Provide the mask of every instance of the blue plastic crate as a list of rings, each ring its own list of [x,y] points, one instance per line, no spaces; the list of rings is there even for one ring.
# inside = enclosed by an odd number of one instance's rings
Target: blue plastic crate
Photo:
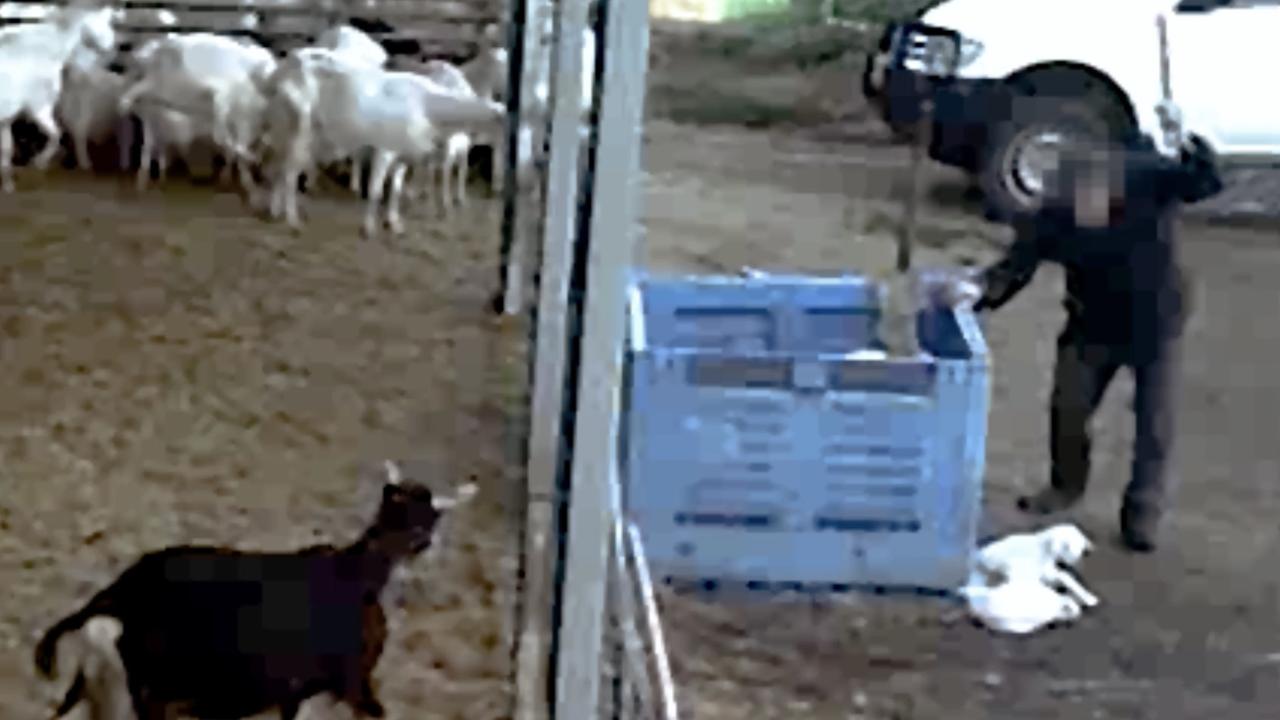
[[[767,276],[641,279],[632,288],[623,451],[627,510],[642,530],[656,577],[687,580],[952,589],[964,582],[974,548],[984,464],[989,394],[989,363],[985,342],[972,314],[934,308],[921,313],[917,325],[928,358],[854,359],[850,353],[879,345],[875,336],[880,294],[878,286],[856,275],[830,278]]]

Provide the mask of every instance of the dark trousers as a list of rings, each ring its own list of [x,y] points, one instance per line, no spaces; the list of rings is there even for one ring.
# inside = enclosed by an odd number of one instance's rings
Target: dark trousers
[[[1154,352],[1135,357],[1128,349],[1090,342],[1069,326],[1059,339],[1050,413],[1051,453],[1051,485],[1068,497],[1077,497],[1085,491],[1090,470],[1091,441],[1089,423],[1120,367],[1130,367],[1135,379],[1134,415],[1135,435],[1130,478],[1124,497],[1125,510],[1157,518],[1165,508],[1172,484],[1168,471],[1174,444],[1175,399],[1180,361],[1178,337],[1162,340]]]

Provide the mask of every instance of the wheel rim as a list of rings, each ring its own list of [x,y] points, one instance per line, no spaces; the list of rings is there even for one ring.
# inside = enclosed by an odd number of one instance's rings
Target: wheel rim
[[[1058,157],[1062,149],[1070,140],[1070,136],[1061,129],[1041,126],[1028,128],[1017,135],[1011,143],[1005,156],[1002,171],[1009,192],[1022,207],[1037,206],[1044,191],[1048,173],[1056,166]]]

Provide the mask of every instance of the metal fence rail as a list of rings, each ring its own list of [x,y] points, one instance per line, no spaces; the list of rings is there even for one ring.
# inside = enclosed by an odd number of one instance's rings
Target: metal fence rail
[[[621,490],[616,475],[611,479],[615,493],[609,578],[608,618],[605,633],[606,657],[602,667],[600,720],[678,720],[677,701],[658,608],[640,531],[622,515],[620,505]]]

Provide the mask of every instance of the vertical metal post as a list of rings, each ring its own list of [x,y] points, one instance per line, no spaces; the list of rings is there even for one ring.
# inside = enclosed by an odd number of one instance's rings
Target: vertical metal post
[[[539,295],[534,314],[536,330],[532,376],[533,390],[527,462],[527,502],[525,530],[523,603],[517,665],[516,720],[540,720],[548,716],[548,681],[554,547],[550,542],[555,528],[556,479],[559,468],[562,435],[560,429],[566,361],[569,274],[574,257],[581,154],[582,40],[589,0],[563,0],[558,4],[551,93],[551,132],[547,190],[545,194]]]
[[[538,116],[534,91],[539,79],[545,75],[546,52],[542,42],[542,19],[547,11],[547,0],[512,0],[507,44],[510,67],[507,96],[508,121],[503,144],[505,158],[494,158],[495,171],[500,161],[505,168],[502,182],[498,184],[503,194],[503,218],[499,265],[499,290],[494,299],[493,310],[509,315],[518,315],[522,311],[527,257],[533,238],[537,236],[541,220],[535,196],[537,174],[526,171],[531,168],[536,134],[531,131]]]
[[[604,56],[594,191],[587,256],[584,321],[568,515],[566,552],[560,617],[566,620],[558,627],[557,670],[554,716],[556,720],[594,720],[598,710],[611,521],[609,485],[617,460],[623,346],[625,338],[627,290],[638,237],[641,140],[648,46],[648,3],[629,0],[601,1],[604,16],[603,41],[598,44]]]

